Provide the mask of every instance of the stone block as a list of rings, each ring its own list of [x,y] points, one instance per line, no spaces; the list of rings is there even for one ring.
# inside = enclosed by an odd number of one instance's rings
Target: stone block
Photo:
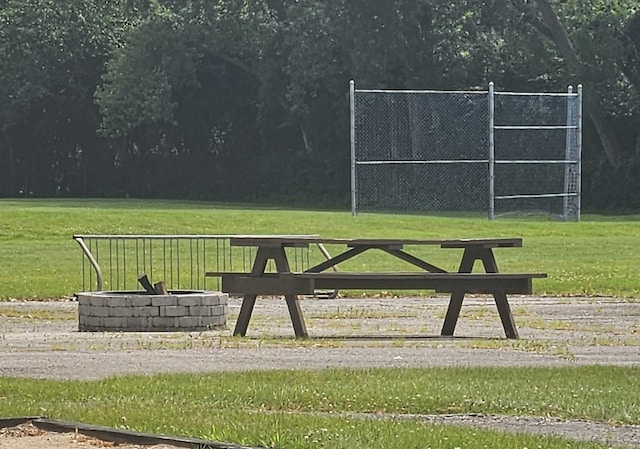
[[[160,316],[160,307],[146,306],[142,306],[144,307],[137,307],[133,308],[133,316],[140,317],[149,317]]]
[[[108,306],[113,308],[116,307],[130,307],[131,305],[131,300],[129,297],[120,295],[118,296],[111,296],[108,301]]]
[[[109,307],[93,306],[91,306],[88,312],[90,316],[102,317],[106,317],[110,316],[109,313]]]
[[[105,317],[103,322],[105,328],[114,329],[122,329],[125,327],[126,323],[126,318],[118,317]]]
[[[86,326],[93,327],[102,327],[103,325],[104,318],[100,317],[92,316],[87,316],[85,322]]]
[[[200,321],[202,327],[213,328],[220,327],[226,325],[226,317],[220,316],[209,316],[205,317],[199,317]]]
[[[166,306],[164,307],[160,307],[160,316],[165,317],[174,317],[183,316],[187,315],[188,308],[184,306]]]
[[[175,322],[175,318],[173,317],[167,317],[161,316],[163,317],[153,317],[152,320],[152,325],[153,327],[164,328],[174,328],[176,323]]]
[[[85,294],[81,293],[80,292],[77,296],[77,301],[79,305],[90,305],[90,297]]]
[[[188,296],[180,296],[176,297],[178,298],[177,304],[180,306],[195,306],[200,304],[201,302],[201,296],[196,296],[190,295]]]
[[[177,304],[177,298],[178,297],[169,295],[167,296],[153,296],[152,294],[151,299],[151,304],[154,306],[176,306]]]
[[[193,329],[197,328],[201,326],[200,321],[200,317],[196,316],[181,316],[176,318],[176,324],[179,328],[188,329]]]
[[[126,323],[126,328],[131,329],[148,330],[152,325],[152,318],[147,316],[142,316],[138,317],[131,317],[127,318]]]
[[[104,296],[93,296],[91,297],[90,298],[90,305],[93,307],[105,307],[108,305],[107,300],[108,298]]]
[[[221,316],[225,315],[226,317],[226,312],[227,306],[225,305],[217,305],[219,306],[214,306],[210,308],[211,310],[211,315],[214,316]]]
[[[201,301],[201,305],[206,306],[215,306],[220,304],[228,298],[229,297],[225,294],[222,293],[218,294],[209,294],[205,296],[203,296]]]
[[[130,304],[131,306],[136,307],[140,307],[151,306],[152,302],[152,297],[149,295],[138,295],[130,297],[129,296]]]
[[[133,317],[134,315],[134,308],[132,307],[127,307],[121,306],[123,307],[109,307],[109,316],[114,317]]]
[[[78,313],[79,317],[86,316],[90,315],[91,307],[88,303],[88,301],[82,304],[78,304]]]
[[[188,311],[188,315],[193,316],[211,316],[212,314],[212,307],[208,306],[203,306],[198,305],[194,306],[190,306]]]

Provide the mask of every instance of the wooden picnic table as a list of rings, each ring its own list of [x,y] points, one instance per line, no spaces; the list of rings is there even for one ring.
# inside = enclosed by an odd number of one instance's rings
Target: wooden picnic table
[[[391,239],[371,238],[361,239],[323,238],[315,236],[239,236],[230,238],[230,246],[257,247],[251,272],[206,272],[206,276],[222,277],[222,292],[244,296],[233,336],[245,336],[257,296],[266,295],[281,295],[285,298],[296,337],[306,338],[308,334],[297,296],[312,294],[319,289],[344,289],[430,290],[451,295],[441,334],[443,336],[453,336],[465,294],[470,293],[492,294],[507,338],[517,339],[518,335],[506,294],[532,294],[532,278],[546,277],[545,273],[500,273],[493,249],[522,247],[522,238],[476,239]],[[373,250],[380,250],[408,263],[419,270],[406,272],[344,272],[335,270],[338,265],[358,255]],[[286,248],[307,248],[311,245],[343,245],[343,251],[301,272],[291,272]],[[408,251],[405,246],[435,245],[441,248],[463,249],[457,272],[450,272]],[[476,261],[482,262],[484,273],[472,273]],[[267,272],[267,266],[271,261],[275,266],[275,272]]]

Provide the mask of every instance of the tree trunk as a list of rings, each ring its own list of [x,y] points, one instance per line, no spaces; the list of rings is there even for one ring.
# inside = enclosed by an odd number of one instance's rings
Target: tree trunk
[[[588,114],[592,121],[597,131],[599,136],[609,163],[614,167],[619,167],[622,161],[620,145],[613,129],[603,113],[599,99],[589,91],[584,96]],[[554,42],[563,56],[569,68],[577,74],[581,73],[582,69],[581,62],[562,23],[553,9],[548,0],[536,0],[544,22],[549,28]]]
[[[4,194],[7,195],[15,194],[15,167],[16,169],[15,157],[12,144],[8,136],[5,128],[3,126],[2,131],[2,136],[6,150],[7,157],[6,158],[6,166],[3,161],[4,166],[0,172],[0,174],[3,178],[0,183],[0,195]],[[1,157],[0,161],[2,161]]]
[[[521,0],[512,0],[512,4],[520,11],[525,12],[525,19],[543,35],[551,39],[564,59],[567,66],[575,75],[581,75],[584,69],[581,62],[565,29],[556,13],[548,0],[535,0],[541,17],[534,17],[528,16],[526,9]],[[617,168],[621,165],[623,160],[621,148],[613,128],[602,112],[600,101],[592,90],[587,89],[584,94],[584,99],[587,113],[592,121],[601,141],[605,154],[610,165]]]

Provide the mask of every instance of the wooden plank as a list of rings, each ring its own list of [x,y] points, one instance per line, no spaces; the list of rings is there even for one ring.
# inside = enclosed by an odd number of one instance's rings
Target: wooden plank
[[[222,283],[221,290],[226,293],[240,295],[311,295],[314,293],[313,280],[285,274],[268,274],[258,277],[243,274],[234,273],[222,275]]]
[[[479,247],[489,248],[504,247],[522,247],[522,238],[497,238],[459,239],[426,239],[382,238],[359,238],[355,239],[345,238],[323,238],[312,235],[247,235],[245,236],[234,236],[229,239],[232,246],[299,247],[305,247],[311,244],[345,245],[349,247],[388,248],[401,248],[405,245],[439,245],[444,248],[456,248]]]
[[[461,273],[457,272],[435,273],[418,271],[402,272],[389,271],[385,272],[346,272],[323,272],[319,273],[309,272],[291,273],[287,275],[303,278],[313,278],[318,279],[322,278],[349,279],[415,279],[421,278],[428,279],[454,279],[463,280],[492,279],[497,280],[504,279],[527,278],[546,278],[548,274],[535,272],[523,273]]]
[[[350,290],[374,290],[378,289],[395,290],[433,290],[438,293],[449,293],[458,292],[491,294],[498,290],[502,290],[509,294],[532,294],[532,279],[546,277],[545,273],[528,273],[516,274],[486,273],[480,274],[470,273],[341,273],[302,273],[295,275],[302,278],[314,279],[313,288],[318,289],[328,288]]]
[[[472,248],[470,247],[487,248],[512,247],[522,247],[522,238],[502,238],[500,239],[458,239],[442,241],[440,246],[443,248]]]
[[[279,247],[283,246],[292,247],[308,247],[310,243],[314,243],[319,238],[314,235],[262,235],[249,235],[245,236],[234,236],[229,239],[230,246],[245,246],[268,247]]]
[[[479,247],[487,248],[504,247],[522,247],[522,238],[485,238],[463,239],[414,239],[374,238],[360,239],[350,239],[333,242],[334,243],[345,243],[349,246],[366,246],[372,248],[401,248],[406,245],[439,245],[444,248],[456,248]],[[333,243],[329,241],[325,243]]]
[[[338,264],[354,257],[364,252],[368,248],[364,247],[354,247],[340,254],[311,267],[307,271],[309,272],[318,273],[330,268],[334,269]]]
[[[446,273],[446,270],[438,267],[399,249],[384,248],[383,250],[388,253],[396,257],[420,268],[426,271],[431,272]]]
[[[335,272],[313,273],[297,273],[265,274],[258,277],[245,273],[222,273],[222,291],[229,294],[282,295],[311,295],[318,289],[371,290],[383,289],[388,290],[432,290],[438,293],[449,293],[458,292],[490,294],[502,289],[506,294],[532,294],[532,279],[546,277],[545,273],[446,273],[398,272],[372,273],[346,272]]]

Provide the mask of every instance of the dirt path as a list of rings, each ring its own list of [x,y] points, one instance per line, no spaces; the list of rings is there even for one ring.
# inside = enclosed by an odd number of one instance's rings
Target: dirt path
[[[511,303],[521,340],[506,341],[492,300],[481,298],[466,300],[454,339],[438,338],[447,302],[446,298],[372,298],[326,300],[310,299],[301,301],[311,339],[295,341],[284,301],[275,299],[257,301],[247,338],[237,339],[230,336],[240,304],[235,298],[230,301],[229,329],[202,333],[77,333],[76,304],[72,302],[22,303],[0,303],[0,375],[6,376],[85,380],[125,374],[149,374],[165,372],[239,371],[253,369],[318,369],[334,367],[537,366],[563,366],[597,364],[640,366],[640,302],[608,298],[512,298]],[[640,447],[640,426],[616,427],[601,423],[559,421],[535,417],[463,416],[411,417],[412,418],[482,426],[513,431],[526,431]]]

